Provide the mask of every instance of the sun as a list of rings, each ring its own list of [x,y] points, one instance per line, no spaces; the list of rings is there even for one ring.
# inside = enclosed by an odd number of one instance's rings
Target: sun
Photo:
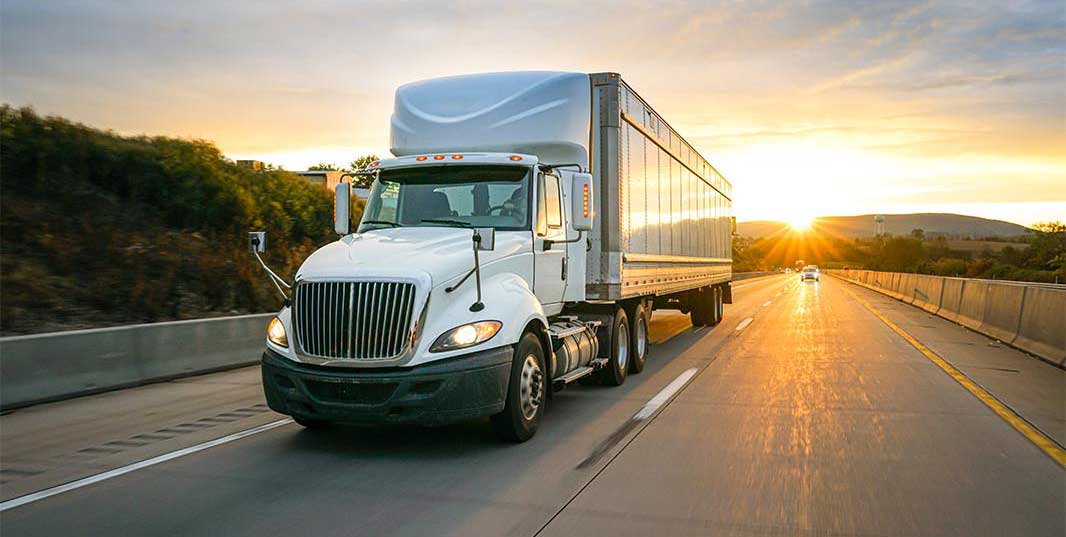
[[[810,228],[814,220],[814,216],[804,215],[794,215],[785,220],[786,222],[792,230],[799,231],[804,231]]]

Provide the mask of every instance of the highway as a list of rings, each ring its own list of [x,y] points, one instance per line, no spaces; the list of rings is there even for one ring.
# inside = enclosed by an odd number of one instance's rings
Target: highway
[[[1066,535],[1066,470],[1052,457],[1066,440],[1066,372],[973,332],[867,289],[825,276],[817,284],[782,275],[738,282],[722,325],[695,330],[679,312],[655,312],[648,368],[621,387],[575,386],[554,394],[538,436],[521,445],[500,444],[484,421],[440,428],[351,428],[308,431],[265,409],[256,367],[241,369],[30,407],[0,416],[2,530],[4,535],[541,535],[818,535],[1057,536]],[[898,331],[955,367],[978,391],[968,389]],[[1015,423],[996,412],[983,396],[1016,413]],[[70,490],[51,489],[72,482]]]

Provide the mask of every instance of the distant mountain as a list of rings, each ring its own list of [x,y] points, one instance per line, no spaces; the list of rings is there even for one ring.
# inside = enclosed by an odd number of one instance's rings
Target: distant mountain
[[[919,213],[915,214],[884,215],[884,233],[895,235],[908,235],[915,229],[921,229],[927,234],[942,234],[949,237],[976,238],[993,236],[1000,237],[1010,237],[1026,234],[1030,229],[1020,225],[1003,221],[963,215],[939,213]],[[826,235],[851,238],[875,236],[876,232],[874,215],[861,215],[857,216],[834,216],[817,218],[812,226],[813,230]],[[789,225],[780,221],[763,221],[738,222],[738,233],[743,236],[754,237],[764,237],[789,231]]]

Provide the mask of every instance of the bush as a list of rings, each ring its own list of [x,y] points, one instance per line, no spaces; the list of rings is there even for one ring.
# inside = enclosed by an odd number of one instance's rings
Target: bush
[[[269,311],[279,307],[279,297],[248,250],[246,232],[252,230],[269,231],[267,260],[278,273],[290,278],[301,261],[318,246],[332,240],[332,193],[284,171],[257,171],[235,165],[209,142],[159,137],[125,137],[51,117],[43,118],[28,109],[0,108],[0,241],[3,299],[0,308],[0,332],[9,334]]]

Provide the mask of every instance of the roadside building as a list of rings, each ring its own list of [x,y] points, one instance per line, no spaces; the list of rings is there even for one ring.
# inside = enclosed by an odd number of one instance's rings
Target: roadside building
[[[292,172],[305,178],[310,182],[321,186],[328,191],[333,192],[337,184],[341,183],[341,177],[345,172],[341,171],[311,170],[306,171],[298,171]]]

